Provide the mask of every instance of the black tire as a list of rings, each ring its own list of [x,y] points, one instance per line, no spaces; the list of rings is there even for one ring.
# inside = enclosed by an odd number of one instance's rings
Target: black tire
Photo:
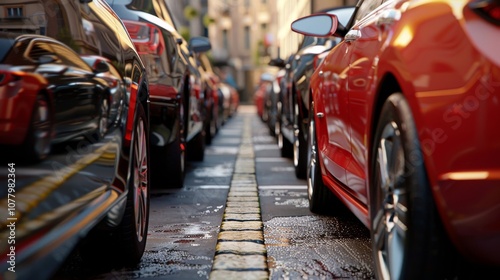
[[[23,157],[29,162],[38,162],[45,159],[50,154],[52,137],[53,126],[51,118],[50,107],[47,97],[43,94],[39,94],[36,98],[31,117],[29,129],[25,140],[21,148],[21,153],[25,153]]]
[[[132,267],[138,264],[145,250],[149,220],[150,196],[150,187],[149,183],[151,178],[150,171],[149,157],[150,153],[149,148],[149,135],[147,118],[143,108],[139,106],[135,119],[130,151],[130,175],[127,184],[127,194],[125,210],[120,224],[113,228],[108,228],[107,224],[102,225],[102,228],[98,226],[88,234],[79,248],[79,252],[86,266],[88,266],[99,271],[107,271],[111,268],[116,267]],[[137,208],[140,212],[135,212]]]
[[[294,135],[293,150],[293,161],[295,170],[295,174],[298,179],[306,179],[307,165],[308,164],[307,157],[308,148],[307,145],[307,136],[303,130],[303,120],[299,113],[298,104],[294,106],[295,115],[294,120],[294,132],[293,137]]]
[[[444,279],[454,260],[450,255],[450,246],[448,240],[445,236],[440,219],[436,210],[423,161],[423,157],[415,125],[409,105],[402,94],[394,93],[384,103],[376,129],[372,153],[371,170],[370,208],[371,232],[376,279]]]
[[[277,103],[275,122],[274,123],[274,130],[272,134],[277,138],[281,131],[281,113],[280,115],[282,103],[280,102]]]
[[[116,259],[121,259],[123,264],[130,266],[137,264],[141,259],[145,249],[147,237],[149,220],[150,196],[150,168],[149,138],[148,123],[146,115],[142,106],[138,106],[137,118],[135,122],[133,138],[130,157],[132,162],[131,163],[130,178],[128,184],[127,204],[123,218],[117,231],[117,249],[115,255]],[[138,207],[139,213],[135,212]]]
[[[279,126],[277,135],[276,135],[278,147],[280,149],[280,153],[281,157],[289,158],[293,156],[293,147],[291,142],[286,139],[283,134],[283,125],[281,117],[282,115],[282,110],[281,106],[277,109],[279,109],[278,115],[280,116],[278,123]]]
[[[196,161],[203,161],[204,159],[205,147],[206,140],[205,139],[205,133],[202,129],[188,144],[187,154],[189,159],[189,160]]]
[[[212,117],[208,116],[209,119],[206,121],[205,122],[205,128],[204,126],[205,132],[205,141],[207,145],[209,145],[211,144],[213,139],[213,135],[211,133],[211,118]]]
[[[185,152],[184,148],[185,146],[182,142],[180,135],[176,137],[175,141],[164,147],[152,147],[151,151],[152,159],[152,163],[151,168],[153,187],[158,189],[163,188],[182,188],[184,184],[185,172]]]
[[[306,174],[307,179],[307,183],[309,206],[311,212],[319,214],[328,214],[333,212],[338,209],[341,203],[338,199],[323,183],[318,153],[319,153],[316,137],[315,121],[312,117],[309,123],[309,128],[308,155],[309,163]]]
[[[205,132],[205,143],[207,144],[211,144],[213,139],[215,136],[217,132],[217,126],[214,114],[215,114],[214,110],[215,110],[214,106],[212,105],[207,113],[207,116],[208,120],[206,121]]]

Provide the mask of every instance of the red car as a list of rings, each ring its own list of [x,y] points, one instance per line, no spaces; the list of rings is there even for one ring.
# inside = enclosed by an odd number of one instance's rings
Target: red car
[[[311,113],[309,147],[308,188],[310,208],[314,213],[328,210],[338,197],[371,231],[376,275],[378,279],[416,279],[443,278],[457,273],[455,264],[461,259],[455,250],[467,259],[483,264],[500,265],[500,131],[495,123],[500,117],[500,58],[497,47],[500,42],[500,2],[455,0],[442,1],[360,0],[348,26],[339,25],[336,15],[316,14],[292,22],[292,29],[304,35],[342,37],[342,41],[327,55],[311,77]]]

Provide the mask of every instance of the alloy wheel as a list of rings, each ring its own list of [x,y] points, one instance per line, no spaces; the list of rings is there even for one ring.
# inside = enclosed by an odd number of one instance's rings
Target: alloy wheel
[[[376,213],[372,222],[373,240],[375,248],[376,264],[379,268],[384,279],[398,279],[402,272],[404,261],[404,252],[408,229],[406,223],[408,219],[407,193],[404,186],[405,166],[405,158],[400,129],[395,122],[390,122],[385,125],[382,131],[381,137],[378,143],[375,170],[376,174],[375,187],[377,192]]]
[[[133,196],[134,206],[134,215],[136,228],[136,232],[139,243],[145,238],[147,233],[146,231],[148,212],[148,161],[146,132],[144,120],[140,117],[135,131],[136,137],[133,148],[134,157],[133,166],[134,177],[133,186],[134,198]]]

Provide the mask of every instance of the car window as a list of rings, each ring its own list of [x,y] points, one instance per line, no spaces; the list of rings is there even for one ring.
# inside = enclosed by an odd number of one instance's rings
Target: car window
[[[386,1],[387,0],[364,0],[360,7],[359,8],[356,15],[356,22],[360,21],[362,19],[367,15],[378,7]]]
[[[339,23],[346,27],[353,14],[354,10],[354,7],[349,8],[335,9],[328,12],[330,14],[334,14],[337,16]]]
[[[5,38],[0,38],[0,61],[3,61],[5,56],[11,48],[14,42],[14,40],[13,39]]]
[[[41,56],[48,55],[55,55],[54,51],[52,49],[49,44],[45,41],[42,41],[38,40],[32,43],[28,53],[28,57],[35,62],[39,60]]]
[[[50,44],[54,52],[64,65],[68,65],[71,66],[91,72],[92,72],[92,70],[90,66],[86,63],[74,52],[70,49],[61,45],[53,43]]]

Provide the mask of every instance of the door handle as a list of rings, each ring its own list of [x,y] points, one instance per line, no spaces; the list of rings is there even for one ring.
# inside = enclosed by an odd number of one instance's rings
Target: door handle
[[[356,40],[360,38],[361,38],[361,34],[360,30],[351,30],[346,34],[345,39],[346,42],[351,42]]]
[[[398,10],[394,9],[391,9],[384,11],[377,20],[376,23],[376,25],[380,27],[389,26],[400,20],[401,16],[401,12]]]

